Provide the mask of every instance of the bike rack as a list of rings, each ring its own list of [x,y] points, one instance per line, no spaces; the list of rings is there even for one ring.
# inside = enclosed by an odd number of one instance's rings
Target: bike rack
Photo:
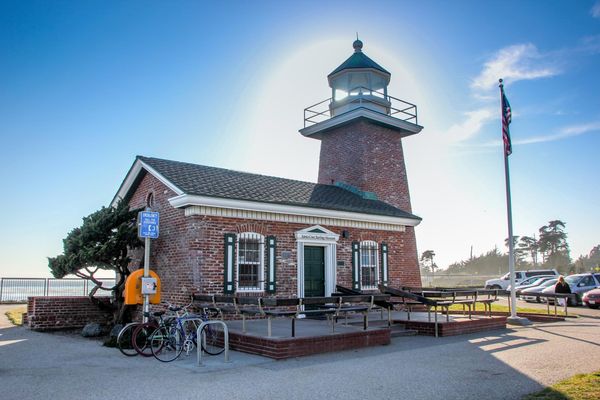
[[[226,324],[222,321],[218,320],[212,320],[208,321],[203,321],[197,329],[197,338],[201,339],[201,344],[206,345],[206,339],[205,334],[202,333],[202,329],[207,325],[212,324],[219,324],[223,327],[224,337],[224,361],[229,363],[229,339],[228,328]],[[197,362],[198,366],[202,366],[202,345],[198,345],[197,348]]]

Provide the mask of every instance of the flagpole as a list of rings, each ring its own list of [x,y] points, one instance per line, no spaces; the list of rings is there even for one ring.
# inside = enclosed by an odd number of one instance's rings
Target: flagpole
[[[509,323],[521,325],[525,325],[530,323],[528,319],[518,317],[516,311],[517,306],[515,284],[515,265],[513,233],[511,196],[510,183],[509,164],[507,146],[503,139],[503,146],[505,173],[506,195],[508,231],[509,257],[509,271],[511,291],[510,292],[510,308],[511,314],[507,321]],[[501,98],[501,108],[502,116],[504,119],[504,103],[503,80],[499,78],[499,83]]]

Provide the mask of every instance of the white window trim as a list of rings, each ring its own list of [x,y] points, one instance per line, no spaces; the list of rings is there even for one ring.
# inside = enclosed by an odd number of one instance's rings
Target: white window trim
[[[235,265],[236,273],[236,291],[238,292],[255,293],[264,292],[265,268],[265,237],[259,233],[251,232],[243,232],[245,233],[238,234],[236,240],[236,261]],[[246,239],[248,238],[252,239],[257,238],[259,239],[259,287],[253,288],[240,288],[239,283],[239,258],[240,254],[239,247],[239,243],[240,239]]]
[[[379,267],[380,269],[379,260],[379,245],[377,242],[368,240],[369,241],[362,241],[359,243],[360,277],[361,280],[360,285],[361,289],[369,290],[373,290],[378,288],[378,284],[380,283],[380,278]],[[372,246],[375,252],[375,284],[371,286],[366,286],[362,285],[363,269],[362,255],[362,250],[365,245]]]

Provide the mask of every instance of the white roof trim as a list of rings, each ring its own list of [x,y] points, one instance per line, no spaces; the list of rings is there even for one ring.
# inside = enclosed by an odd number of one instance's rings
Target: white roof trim
[[[167,187],[178,195],[182,195],[185,193],[153,168],[139,159],[136,159],[135,163],[133,164],[121,186],[113,199],[111,203],[112,207],[116,206],[117,202],[123,199],[128,194],[137,178],[142,171],[143,168]]]
[[[359,117],[363,117],[396,129],[400,129],[402,137],[403,137],[418,133],[424,128],[422,126],[393,117],[385,114],[362,107],[360,107],[307,127],[300,130],[301,135],[309,137],[326,130],[331,129],[337,126],[348,122]]]
[[[314,225],[312,226],[301,230],[296,232],[295,235],[297,241],[310,242],[320,243],[323,242],[337,242],[339,239],[339,235],[325,228],[320,225]],[[322,232],[311,232],[317,229]]]
[[[176,208],[184,208],[190,206],[204,206],[253,211],[260,212],[268,212],[280,214],[296,215],[340,219],[372,223],[378,223],[408,226],[417,226],[421,220],[406,218],[342,211],[300,206],[285,205],[244,200],[230,199],[193,195],[183,194],[169,199],[170,204]]]

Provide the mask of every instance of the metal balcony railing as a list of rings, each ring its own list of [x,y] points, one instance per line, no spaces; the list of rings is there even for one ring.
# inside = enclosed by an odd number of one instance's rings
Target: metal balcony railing
[[[358,87],[349,92],[348,96],[336,101],[342,101],[346,104],[357,104],[357,108],[363,106],[368,108],[368,102],[380,107],[384,101],[390,103],[384,107],[388,110],[387,115],[418,125],[417,110],[417,106],[409,102],[391,96],[379,91],[375,91],[364,87]],[[331,118],[332,114],[330,106],[332,103],[332,98],[328,98],[304,109],[304,128],[327,120]]]

